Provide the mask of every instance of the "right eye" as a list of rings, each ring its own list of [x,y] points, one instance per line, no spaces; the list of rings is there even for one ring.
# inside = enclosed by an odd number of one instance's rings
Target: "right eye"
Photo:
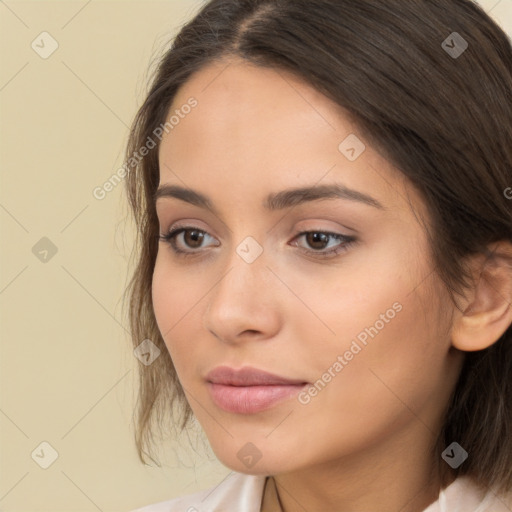
[[[160,235],[159,239],[168,244],[175,253],[184,256],[198,253],[198,251],[191,250],[187,250],[187,246],[190,249],[196,249],[201,248],[201,244],[204,240],[205,236],[214,238],[203,230],[192,226],[185,226],[181,227],[177,227],[166,234]],[[183,234],[183,238],[179,236]]]

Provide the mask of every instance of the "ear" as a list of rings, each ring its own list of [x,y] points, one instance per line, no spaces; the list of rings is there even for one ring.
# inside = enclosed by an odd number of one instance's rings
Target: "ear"
[[[496,342],[512,323],[512,246],[509,242],[501,241],[488,247],[490,252],[484,257],[480,255],[473,257],[470,263],[473,279],[473,286],[459,303],[460,309],[455,312],[451,335],[452,345],[462,351],[477,351],[487,348]]]

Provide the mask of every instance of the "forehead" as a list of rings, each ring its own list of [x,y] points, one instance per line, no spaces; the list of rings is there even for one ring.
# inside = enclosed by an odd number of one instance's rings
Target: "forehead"
[[[180,117],[179,123],[174,126],[171,133],[165,134],[161,147],[173,147],[175,158],[183,152],[189,155],[190,144],[197,152],[201,149],[213,150],[221,144],[223,154],[235,148],[247,155],[251,155],[251,148],[257,147],[261,158],[261,147],[265,147],[265,154],[291,143],[299,153],[307,142],[314,143],[313,133],[331,135],[325,142],[325,150],[337,150],[339,138],[355,129],[344,110],[312,87],[286,71],[259,67],[242,60],[223,60],[214,62],[196,72],[179,90],[169,110],[168,119],[174,114],[178,114],[192,96],[198,103],[189,114]]]
[[[177,107],[188,99],[192,95],[201,100],[205,108],[212,112],[216,109],[225,109],[224,114],[228,113],[236,104],[239,108],[243,105],[245,112],[256,112],[277,107],[294,111],[307,111],[312,110],[322,117],[326,116],[333,118],[332,113],[333,109],[338,113],[346,114],[343,109],[322,94],[302,79],[285,70],[281,69],[258,66],[239,58],[225,58],[210,63],[189,77],[186,83],[182,85],[174,99],[172,107]]]
[[[210,195],[211,185],[225,195],[237,193],[248,199],[249,193],[263,197],[269,192],[294,186],[309,186],[319,182],[340,182],[349,187],[370,193],[384,204],[403,203],[404,194],[400,192],[402,176],[394,171],[391,165],[366,143],[363,153],[354,161],[350,161],[340,150],[340,145],[349,137],[357,136],[364,145],[364,136],[345,110],[305,82],[285,71],[260,67],[238,60],[223,60],[212,63],[193,74],[179,90],[169,110],[167,119],[175,115],[174,127],[163,136],[159,151],[160,169],[160,184],[169,183],[185,185]],[[192,98],[198,102],[193,109],[183,108]]]

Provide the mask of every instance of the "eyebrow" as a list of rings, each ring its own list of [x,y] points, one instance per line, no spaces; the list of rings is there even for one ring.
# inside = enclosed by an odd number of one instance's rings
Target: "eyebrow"
[[[386,210],[386,208],[376,199],[366,194],[347,187],[340,184],[333,183],[333,184],[288,189],[268,195],[263,202],[263,207],[270,211],[280,210],[304,203],[335,198],[348,200],[362,203],[379,209]],[[194,190],[176,185],[162,185],[156,191],[153,197],[155,203],[162,198],[175,198],[191,204],[208,210],[218,216],[219,214],[208,197]]]

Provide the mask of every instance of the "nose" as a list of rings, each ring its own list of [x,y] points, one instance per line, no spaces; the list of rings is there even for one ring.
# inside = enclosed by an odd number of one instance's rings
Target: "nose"
[[[268,267],[264,252],[254,261],[248,263],[234,251],[234,255],[230,258],[225,267],[221,277],[207,296],[207,303],[203,317],[203,326],[217,338],[227,343],[239,343],[245,339],[265,339],[276,335],[280,327],[281,319],[279,282]]]

